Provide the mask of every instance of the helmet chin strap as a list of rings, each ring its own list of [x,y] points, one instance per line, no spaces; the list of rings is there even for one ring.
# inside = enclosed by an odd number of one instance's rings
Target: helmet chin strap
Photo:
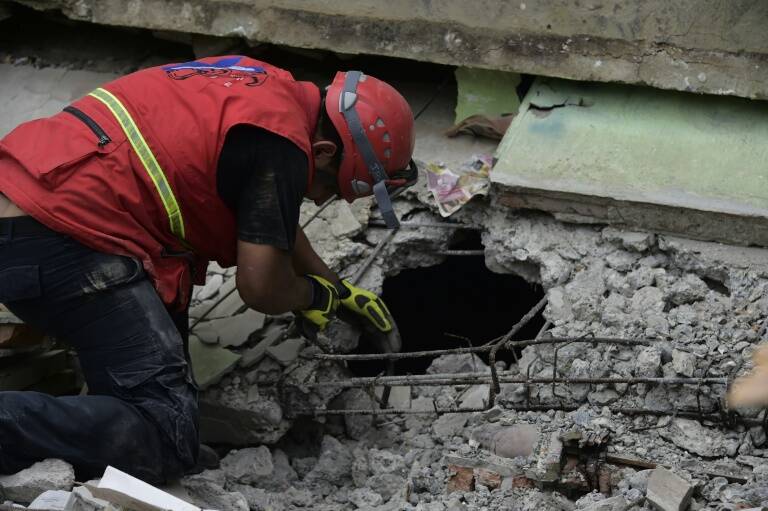
[[[356,90],[362,76],[361,71],[348,71],[346,75],[343,89],[339,98],[339,110],[345,119],[355,144],[363,158],[374,183],[373,190],[377,203],[388,228],[393,229],[399,227],[399,221],[394,211],[390,195],[386,183],[388,177],[384,168],[378,159],[368,139],[355,107],[357,96]]]

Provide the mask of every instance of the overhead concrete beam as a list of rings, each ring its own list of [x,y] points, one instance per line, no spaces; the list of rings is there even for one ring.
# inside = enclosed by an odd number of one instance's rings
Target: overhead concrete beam
[[[641,87],[574,82],[554,79],[539,79],[530,89],[497,151],[498,161],[491,175],[498,188],[500,202],[510,207],[549,211],[562,221],[612,224],[622,227],[675,234],[696,239],[768,247],[768,176],[764,163],[768,157],[768,103],[757,103],[739,98],[706,98],[674,92],[661,92]]]
[[[266,42],[305,48],[326,49],[344,53],[385,55],[446,64],[494,69],[580,80],[643,84],[659,88],[754,98],[768,98],[768,40],[763,35],[768,16],[768,3],[751,0],[648,0],[616,0],[573,2],[569,0],[454,0],[434,1],[391,0],[383,2],[367,0],[137,0],[17,0],[39,9],[60,9],[69,17],[104,24],[225,36],[241,36],[252,42]]]

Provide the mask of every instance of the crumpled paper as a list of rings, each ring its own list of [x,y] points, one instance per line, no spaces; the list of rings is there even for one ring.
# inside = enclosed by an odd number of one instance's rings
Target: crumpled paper
[[[493,164],[493,158],[488,155],[474,155],[457,170],[448,169],[443,163],[430,163],[426,166],[427,178],[427,185],[437,204],[442,217],[447,217],[453,214],[476,195],[487,195],[490,188],[490,174]]]

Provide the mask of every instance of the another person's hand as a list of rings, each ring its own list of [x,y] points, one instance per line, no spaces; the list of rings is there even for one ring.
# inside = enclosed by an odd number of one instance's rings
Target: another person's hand
[[[768,405],[768,344],[763,344],[756,349],[753,356],[754,367],[751,372],[737,379],[731,386],[727,399],[728,406],[731,408],[752,407],[762,407]]]

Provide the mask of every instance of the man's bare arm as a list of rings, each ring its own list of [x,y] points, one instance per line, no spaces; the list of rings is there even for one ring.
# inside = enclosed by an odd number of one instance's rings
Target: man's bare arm
[[[238,241],[237,252],[237,289],[246,304],[250,307],[266,314],[279,314],[287,312],[308,309],[312,301],[312,285],[301,276],[306,272],[297,272],[294,268],[292,253],[272,246]]]
[[[330,269],[322,259],[314,250],[301,227],[298,227],[293,254],[293,268],[298,275],[311,274],[318,275],[335,284],[339,282],[339,277]]]

